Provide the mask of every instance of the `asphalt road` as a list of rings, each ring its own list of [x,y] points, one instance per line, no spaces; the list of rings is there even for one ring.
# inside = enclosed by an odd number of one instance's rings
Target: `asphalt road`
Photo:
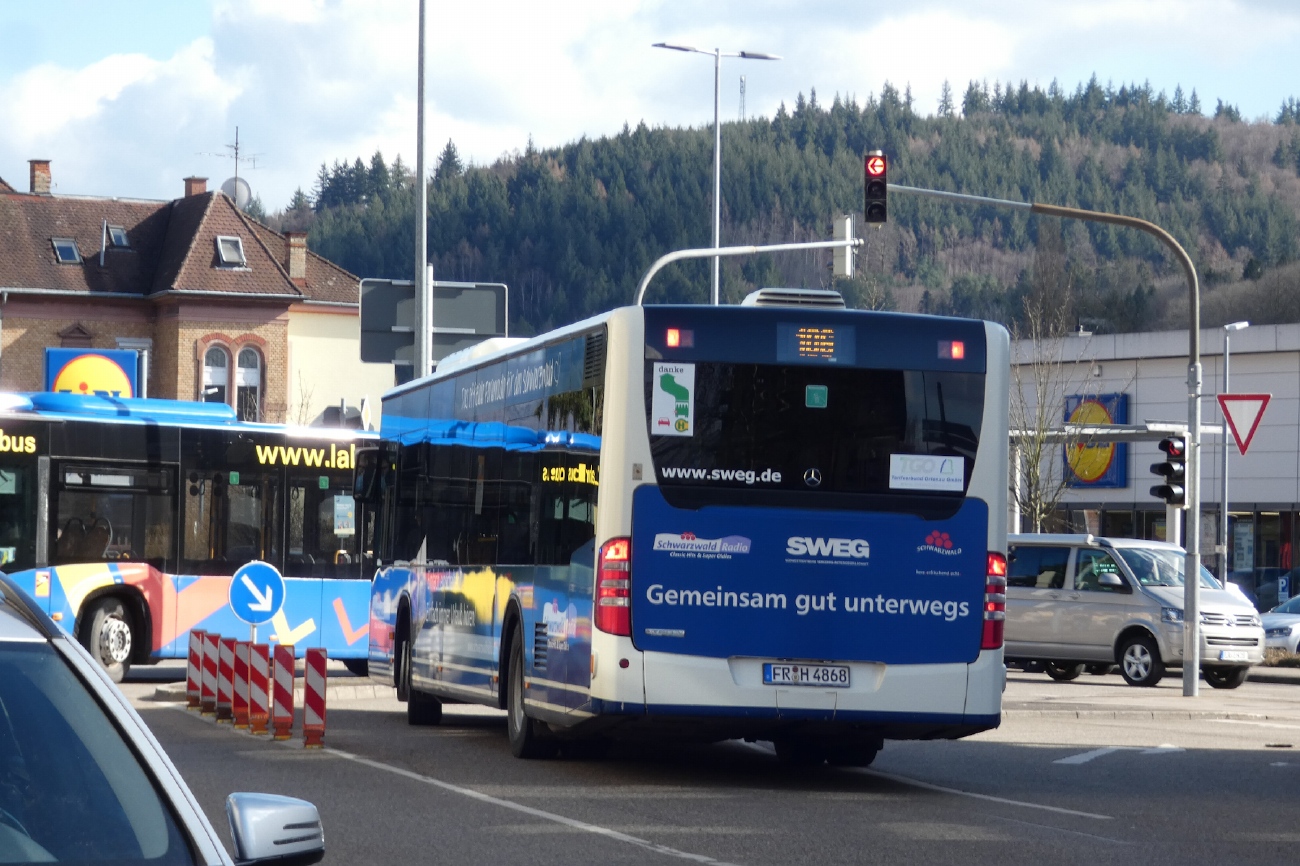
[[[170,704],[140,699],[137,706],[191,784],[214,824],[224,829],[223,798],[231,790],[257,790],[306,797],[321,807],[330,862],[607,864],[688,862],[750,864],[917,863],[1292,863],[1300,842],[1300,685],[1250,682],[1236,691],[1203,690],[1198,698],[1184,698],[1176,677],[1151,690],[1130,688],[1114,675],[1056,684],[1041,675],[1011,674],[1004,723],[996,730],[958,742],[890,742],[870,770],[792,771],[780,765],[766,744],[727,743],[714,746],[618,747],[604,760],[519,761],[509,754],[502,713],[449,705],[442,727],[407,727],[403,706],[389,697],[331,701],[325,750],[304,750],[299,739],[280,745],[220,726]],[[153,694],[157,684],[137,681],[125,689],[139,699]],[[330,688],[362,682],[335,678]],[[374,690],[339,688],[340,696]]]

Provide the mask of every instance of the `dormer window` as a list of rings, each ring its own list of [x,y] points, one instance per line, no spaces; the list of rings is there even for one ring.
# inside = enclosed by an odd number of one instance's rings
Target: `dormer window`
[[[82,260],[78,249],[74,239],[66,238],[51,238],[52,244],[58,262],[62,263],[79,264]]]
[[[112,225],[108,225],[107,230],[111,246],[115,248],[130,249],[130,243],[125,228],[121,226]]]
[[[217,236],[215,240],[218,258],[221,265],[229,267],[241,267],[247,265],[243,250],[241,237],[233,236]]]

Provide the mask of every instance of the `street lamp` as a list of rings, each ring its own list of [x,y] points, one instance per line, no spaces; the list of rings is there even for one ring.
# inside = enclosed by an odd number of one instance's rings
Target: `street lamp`
[[[1228,581],[1228,525],[1229,517],[1228,494],[1228,479],[1229,425],[1225,416],[1222,437],[1222,457],[1221,474],[1222,478],[1221,503],[1221,517],[1219,531],[1219,546],[1222,558],[1220,576],[1226,589]],[[1246,321],[1240,321],[1222,326],[1224,334],[1224,360],[1222,394],[1230,394],[1229,381],[1230,333],[1248,328],[1250,323]]]
[[[735,57],[744,59],[767,60],[780,60],[779,56],[758,52],[745,51],[735,52],[723,52],[718,49],[709,51],[690,46],[666,43],[655,43],[652,47],[710,55],[715,58],[714,130],[715,134],[714,151],[713,225],[712,236],[712,245],[714,249],[720,248],[720,126],[719,121],[720,99],[720,70],[722,57]],[[720,257],[714,256],[713,260],[711,290],[711,305],[720,304],[719,279]]]

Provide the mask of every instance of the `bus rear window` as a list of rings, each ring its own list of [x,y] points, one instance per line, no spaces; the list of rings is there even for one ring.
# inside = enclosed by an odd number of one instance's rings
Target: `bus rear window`
[[[937,495],[961,500],[968,486],[978,447],[984,397],[983,373],[795,365],[698,362],[677,364],[647,359],[645,383],[650,439],[657,478],[666,498],[679,504],[744,503],[745,497],[775,490],[799,495],[800,505],[815,507],[817,498],[839,494],[896,497]],[[691,491],[690,496],[674,495],[674,491]]]

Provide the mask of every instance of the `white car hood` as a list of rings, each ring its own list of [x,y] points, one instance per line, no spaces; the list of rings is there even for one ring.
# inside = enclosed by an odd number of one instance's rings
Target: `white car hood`
[[[1264,613],[1261,618],[1264,629],[1282,626],[1293,626],[1300,623],[1300,614],[1276,613]]]
[[[1199,593],[1199,607],[1202,612],[1209,611],[1239,615],[1247,613],[1256,613],[1254,608],[1235,594],[1221,589],[1209,589],[1201,587]],[[1144,590],[1171,607],[1182,609],[1184,602],[1184,586],[1145,586]]]

